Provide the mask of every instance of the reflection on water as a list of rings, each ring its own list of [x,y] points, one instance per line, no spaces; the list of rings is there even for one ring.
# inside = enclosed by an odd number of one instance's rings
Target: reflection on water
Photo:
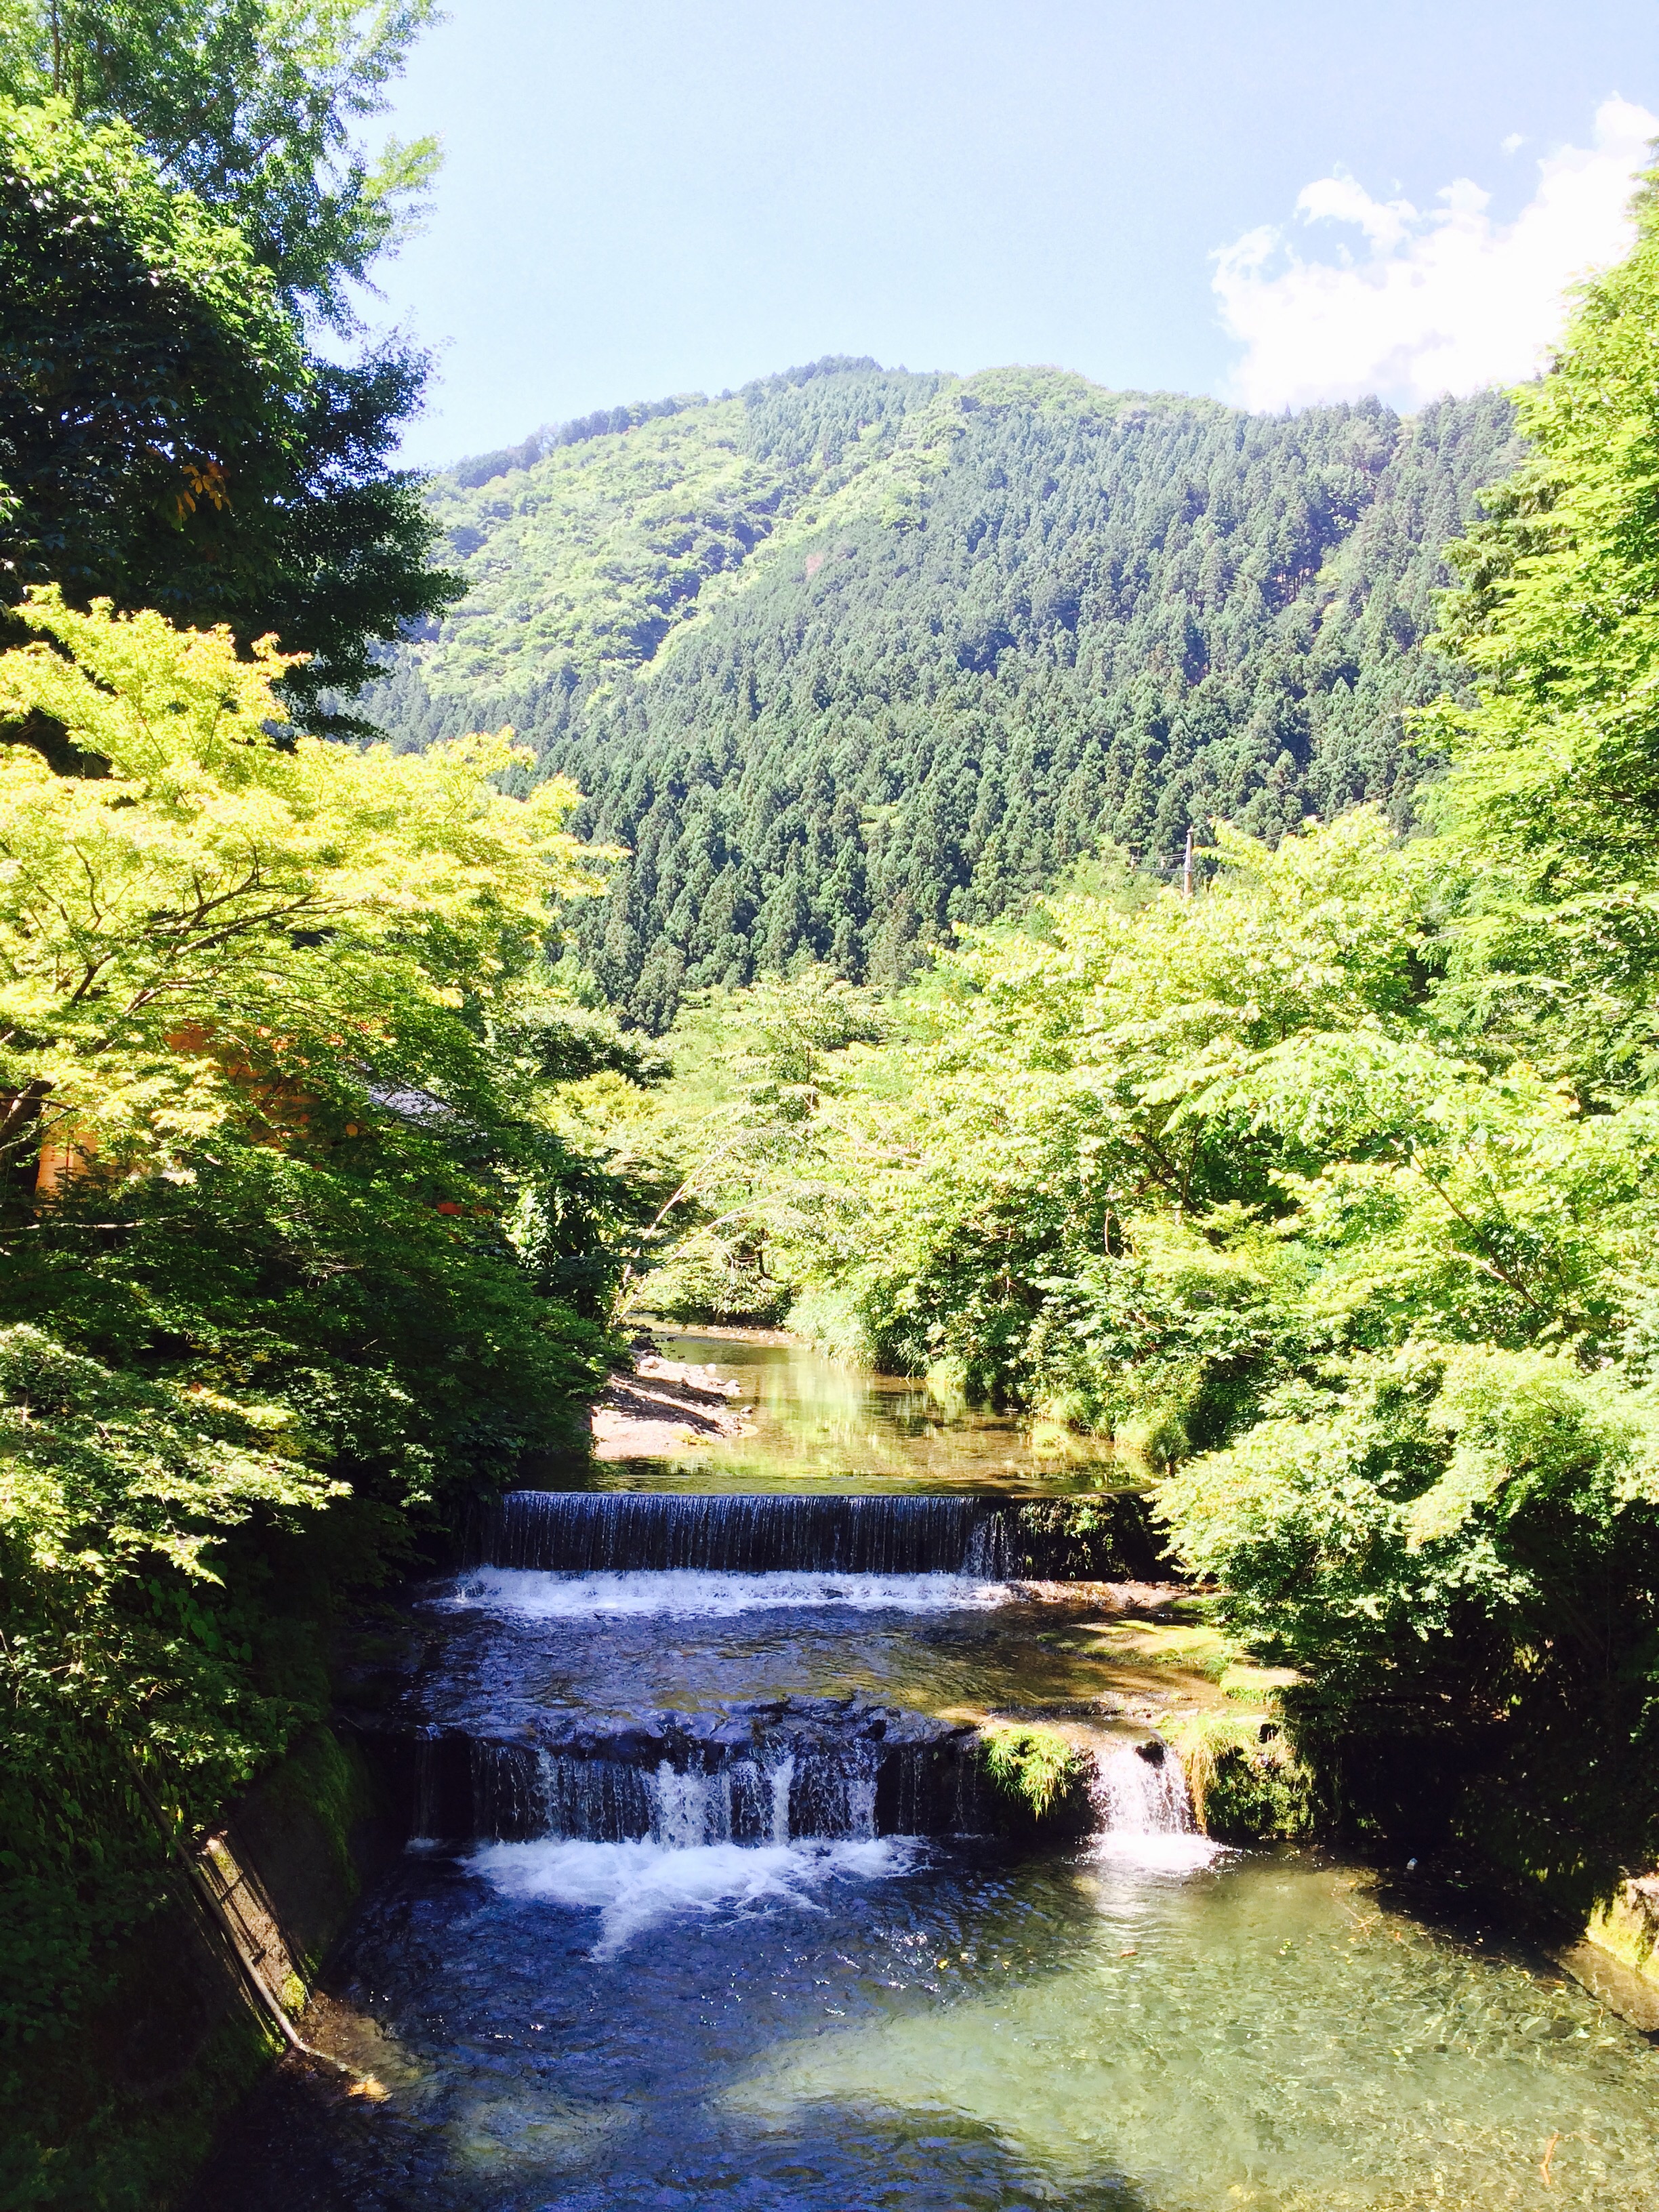
[[[490,1570],[439,1589],[431,1613],[447,1627],[441,1673],[423,1677],[419,1696],[428,1717],[477,1731],[532,1727],[549,1708],[605,1712],[701,1707],[772,1696],[860,1693],[936,1717],[977,1718],[991,1711],[1085,1709],[1151,1718],[1180,1707],[1226,1704],[1213,1675],[1186,1658],[1190,1648],[1169,1632],[1174,1662],[1138,1656],[1136,1634],[1085,1594],[1063,1601],[1033,1602],[1012,1588],[945,1577],[873,1577],[705,1575],[553,1576]],[[1207,1648],[1201,1630],[1192,1639],[1200,1659]]]
[[[1659,2156],[1659,2053],[1537,1959],[1437,1936],[1389,1907],[1364,1875],[1308,1855],[1234,1856],[1199,1871],[933,1850],[860,1868],[854,1852],[687,1854],[595,1846],[586,1863],[531,1863],[521,1881],[457,1863],[413,1859],[367,1911],[342,1969],[342,1993],[410,2055],[403,2087],[369,2107],[290,2075],[273,2090],[214,2181],[216,2212],[625,2212],[659,2206],[775,2212],[1066,2209],[1072,2212],[1653,2212]]]
[[[981,1484],[1010,1494],[1054,1495],[1121,1486],[1137,1474],[1103,1440],[1085,1440],[1029,1417],[946,1404],[919,1379],[889,1377],[840,1366],[805,1346],[658,1328],[654,1333],[669,1358],[712,1365],[741,1382],[755,1434],[690,1450],[673,1460],[611,1462],[599,1474],[602,1488],[763,1490],[818,1485],[841,1490],[878,1485],[937,1492],[969,1492]]]

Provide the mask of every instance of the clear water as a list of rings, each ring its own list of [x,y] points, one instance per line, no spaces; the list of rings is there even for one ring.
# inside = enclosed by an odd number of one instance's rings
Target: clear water
[[[1486,2211],[1507,2206],[1648,2212],[1659,2202],[1659,2053],[1535,1958],[1430,1930],[1382,1899],[1360,1873],[1304,1855],[1232,1856],[1173,1870],[1100,1856],[1019,1859],[883,1843],[752,1849],[544,1844],[495,1847],[465,1863],[410,1859],[369,1905],[337,1978],[336,2042],[391,2090],[383,2102],[349,2097],[323,2076],[285,2072],[254,2111],[213,2178],[204,2207],[599,2212],[660,2206],[1005,2211],[1048,2204],[1088,2212]]]
[[[612,1713],[646,1709],[697,1710],[723,1700],[859,1693],[940,1717],[978,1719],[992,1712],[1096,1712],[1152,1720],[1176,1711],[1224,1702],[1212,1679],[1188,1666],[1139,1661],[1119,1648],[1126,1632],[1097,1598],[1033,1600],[1011,1587],[952,1576],[853,1577],[788,1573],[568,1575],[487,1568],[441,1588],[421,1610],[443,1636],[444,1717],[475,1730],[526,1724],[549,1708]]]
[[[1194,1832],[1176,1765],[1143,1759],[1134,1742],[1172,1703],[1221,1696],[1202,1673],[1125,1662],[1097,1595],[1050,1605],[968,1577],[484,1571],[427,1595],[416,1616],[434,1644],[446,1724],[532,1741],[550,1711],[600,1717],[663,1706],[702,1715],[745,1699],[866,1692],[938,1717],[1046,1710],[1097,1753],[1096,1834],[1064,1850],[875,1834],[871,1802],[849,1793],[836,1820],[795,1834],[788,1760],[769,1768],[754,1841],[732,1843],[714,1779],[659,1767],[647,1776],[650,1832],[605,1843],[565,1831],[443,1851],[411,1850],[369,1899],[304,2027],[359,2076],[286,2061],[233,2130],[197,2199],[197,2212],[1659,2212],[1659,2051],[1534,1954],[1489,1926],[1430,1924],[1380,1877],[1312,1851],[1223,1851]]]
[[[942,1400],[919,1379],[885,1376],[840,1365],[804,1346],[657,1328],[653,1332],[667,1358],[717,1367],[722,1376],[738,1381],[755,1432],[665,1460],[618,1461],[600,1470],[599,1486],[759,1491],[779,1487],[884,1488],[967,1492],[982,1486],[1005,1494],[1056,1495],[1121,1486],[1136,1480],[1136,1469],[1115,1455],[1109,1443],[1074,1438],[1054,1425]]]

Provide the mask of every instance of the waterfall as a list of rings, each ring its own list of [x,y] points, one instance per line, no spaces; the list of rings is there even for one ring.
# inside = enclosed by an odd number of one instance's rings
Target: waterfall
[[[416,1738],[414,1744],[413,1799],[410,1830],[410,1843],[419,1848],[426,1848],[445,1834],[446,1827],[441,1790],[440,1764],[432,1737],[423,1735]]]
[[[1091,1794],[1103,1831],[1127,1836],[1192,1833],[1195,1826],[1182,1765],[1158,1737],[1143,1743],[1122,1744],[1097,1755]]]
[[[971,1731],[930,1723],[908,1736],[872,1723],[868,1709],[768,1716],[760,1740],[662,1739],[642,1729],[636,1753],[607,1751],[603,1744],[569,1752],[445,1731],[420,1741],[414,1769],[414,1834],[424,1841],[656,1843],[665,1850],[698,1850],[705,1844],[787,1844],[810,1840],[871,1840],[878,1836],[974,1836],[1000,1829],[1007,1805],[983,1783]],[[1101,1729],[1088,1788],[1096,1822],[1087,1856],[1119,1865],[1187,1872],[1216,1859],[1219,1848],[1197,1830],[1180,1759],[1155,1736],[1136,1743]]]
[[[790,1837],[871,1838],[877,1833],[876,1804],[878,1773],[884,1758],[879,1746],[854,1742],[836,1756],[797,1759],[791,1778],[787,1809]]]
[[[538,1757],[539,1835],[600,1841],[617,1841],[650,1835],[656,1826],[656,1812],[648,1778],[640,1766],[613,1760],[574,1758],[543,1751]]]
[[[733,1741],[684,1733],[667,1739],[647,1727],[631,1752],[599,1744],[569,1751],[447,1730],[427,1735],[415,1747],[411,1833],[422,1844],[558,1840],[611,1844],[648,1840],[670,1850],[724,1844],[781,1846],[805,1841],[869,1841],[880,1836],[975,1833],[998,1824],[980,1789],[973,1731],[939,1723],[886,1722],[869,1709],[849,1706],[792,1716],[773,1710],[756,1738],[746,1725]]]
[[[720,1572],[816,1571],[860,1574],[944,1573],[1005,1580],[1014,1567],[1005,1508],[969,1498],[923,1497],[727,1495],[516,1492],[506,1495],[483,1521],[477,1564],[507,1569],[577,1571],[699,1571]]]
[[[775,1765],[770,1773],[771,1823],[769,1839],[775,1844],[786,1844],[789,1840],[789,1801],[795,1765],[794,1755],[791,1753],[785,1756]]]
[[[1092,1858],[1179,1873],[1208,1863],[1221,1849],[1198,1832],[1181,1761],[1156,1735],[1139,1743],[1106,1739],[1096,1748],[1090,1794],[1097,1824],[1089,1852]]]
[[[712,1775],[678,1773],[666,1760],[660,1763],[647,1784],[652,1806],[651,1838],[669,1850],[683,1850],[732,1839],[732,1772],[729,1767]]]
[[[737,1759],[705,1771],[678,1769],[665,1759],[649,1770],[606,1759],[575,1759],[543,1753],[538,1760],[533,1816],[527,1825],[520,1817],[524,1784],[502,1788],[500,1763],[483,1762],[495,1787],[474,1800],[474,1832],[501,1841],[538,1837],[599,1841],[650,1840],[672,1850],[726,1843],[785,1844],[804,1839],[869,1839],[878,1833],[878,1780],[884,1760],[879,1745],[854,1744],[836,1753],[792,1752],[775,1759]]]

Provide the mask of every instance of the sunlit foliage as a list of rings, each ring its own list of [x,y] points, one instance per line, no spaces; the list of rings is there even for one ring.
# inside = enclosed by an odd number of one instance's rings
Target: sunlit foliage
[[[42,590],[23,609],[34,641],[0,655],[0,1683],[7,1705],[0,2018],[9,2110],[29,2091],[27,2157],[88,2122],[88,2078],[76,2063],[46,2063],[52,2039],[84,2033],[131,1933],[169,1896],[169,1857],[327,1708],[327,1631],[343,1606],[458,1524],[471,1496],[570,1462],[614,1346],[605,1323],[643,1200],[555,1125],[556,1090],[609,1061],[621,1081],[646,1072],[637,1048],[551,988],[544,955],[602,870],[565,830],[574,794],[549,783],[525,800],[501,795],[509,739],[474,738],[400,761],[295,733],[285,725],[274,648],[240,657],[228,633],[179,630],[153,612],[78,611]]]
[[[969,932],[886,1021],[888,1040],[832,1051],[810,1091],[726,1091],[726,1143],[758,1115],[775,1147],[721,1156],[710,1109],[684,1133],[710,1163],[706,1221],[685,1245],[742,1232],[796,1293],[791,1319],[836,1351],[1113,1435],[1146,1473],[1180,1556],[1222,1585],[1222,1619],[1264,1659],[1301,1674],[1283,1701],[1327,1803],[1391,1835],[1433,1840],[1460,1819],[1484,1824],[1482,1849],[1578,1903],[1659,1841],[1656,1802],[1631,1782],[1648,1741],[1659,1535],[1659,1407],[1650,1398],[1651,1316],[1659,1306],[1659,1130],[1646,1096],[1589,1113],[1580,1093],[1516,1061],[1471,1057],[1443,1023],[1431,955],[1443,938],[1446,864],[1435,847],[1401,848],[1377,816],[1360,809],[1273,849],[1224,832],[1213,884],[1196,896],[1057,898],[1030,932]],[[769,992],[812,1004],[826,986],[807,975]],[[750,1052],[781,1026],[757,1001]]]
[[[630,852],[612,896],[580,925],[581,957],[611,1000],[653,1032],[670,1023],[680,996],[818,961],[888,992],[915,971],[921,947],[1018,909],[1109,836],[1154,872],[1179,869],[1187,832],[1218,816],[1262,838],[1368,799],[1403,823],[1426,757],[1401,716],[1458,679],[1425,646],[1444,542],[1510,458],[1510,404],[1494,393],[1438,406],[1407,422],[1370,403],[1267,421],[1201,400],[1109,392],[1053,369],[921,377],[833,359],[723,395],[574,423],[434,481],[432,508],[469,580],[465,602],[390,655],[388,678],[360,702],[401,744],[471,727],[483,702],[590,795],[580,827]]]
[[[92,1148],[160,1158],[169,1139],[204,1133],[247,1099],[250,1083],[363,1103],[367,1054],[392,1053],[414,1080],[473,1048],[437,1010],[491,995],[538,951],[562,899],[601,887],[563,828],[576,799],[568,784],[542,783],[526,801],[502,798],[492,780],[516,757],[506,738],[459,740],[413,758],[276,733],[286,719],[275,684],[286,663],[268,641],[245,660],[227,633],[178,631],[153,612],[120,618],[102,602],[79,614],[52,588],[37,592],[22,612],[38,640],[0,658],[0,1073],[15,1091],[15,1141],[39,1146],[40,1116],[83,1127]],[[23,738],[41,729],[94,774],[61,774]]]
[[[1042,902],[1024,927],[961,930],[925,981],[884,1015],[886,1041],[835,1051],[810,1093],[727,1093],[682,1128],[688,1158],[715,1122],[770,1115],[778,1150],[751,1149],[696,1234],[743,1214],[804,1327],[841,1350],[1111,1434],[1143,1467],[1179,1558],[1216,1584],[1218,1618],[1263,1661],[1288,1670],[1280,1703],[1297,1754],[1297,1819],[1340,1817],[1417,1848],[1441,1844],[1577,1910],[1659,1850],[1659,1107],[1655,1101],[1656,802],[1650,786],[1659,655],[1653,563],[1659,489],[1653,348],[1659,301],[1659,198],[1647,190],[1634,255],[1587,290],[1557,370],[1516,400],[1533,453],[1459,547],[1444,634],[1478,684],[1426,718],[1452,767],[1429,798],[1436,835],[1401,845],[1377,810],[1360,807],[1270,844],[1220,827],[1190,896],[1146,887],[1109,853],[1087,884]],[[805,974],[769,988],[811,1004],[826,986]],[[779,1027],[754,1000],[753,1050]]]

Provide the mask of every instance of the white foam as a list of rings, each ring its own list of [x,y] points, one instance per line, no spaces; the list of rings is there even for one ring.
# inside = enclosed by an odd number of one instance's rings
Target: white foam
[[[1086,1856],[1097,1863],[1136,1871],[1179,1875],[1192,1873],[1212,1863],[1225,1848],[1197,1831],[1184,1772],[1176,1753],[1155,1741],[1148,1747],[1158,1755],[1150,1760],[1135,1741],[1102,1740],[1097,1746],[1091,1792],[1099,1824]]]
[[[574,1907],[599,1908],[601,1917],[594,1958],[613,1957],[642,1930],[666,1920],[715,1911],[810,1902],[810,1893],[834,1878],[887,1878],[909,1870],[922,1847],[911,1838],[744,1847],[727,1843],[675,1849],[651,1840],[614,1842],[550,1840],[485,1844],[467,1863],[508,1898]]]
[[[966,1576],[936,1573],[847,1574],[797,1571],[743,1573],[685,1570],[576,1572],[487,1567],[473,1571],[458,1582],[450,1603],[518,1613],[528,1618],[581,1620],[659,1615],[725,1618],[755,1610],[841,1607],[859,1611],[892,1609],[926,1613],[995,1607],[1015,1595],[1009,1585]]]
[[[1226,1846],[1197,1832],[1143,1832],[1109,1831],[1092,1838],[1085,1856],[1095,1863],[1139,1871],[1181,1875],[1206,1868],[1226,1851]]]

